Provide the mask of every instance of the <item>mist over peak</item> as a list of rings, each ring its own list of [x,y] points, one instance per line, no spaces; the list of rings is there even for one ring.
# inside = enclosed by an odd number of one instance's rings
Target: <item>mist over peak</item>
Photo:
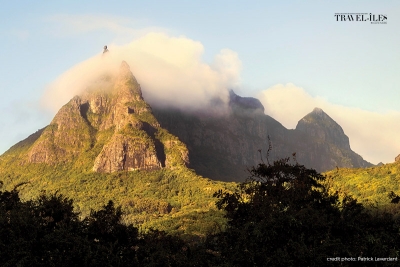
[[[172,107],[187,110],[197,110],[206,109],[213,105],[213,100],[218,99],[225,104],[229,104],[229,92],[227,88],[236,88],[240,81],[239,76],[241,68],[241,63],[236,53],[228,49],[222,49],[212,63],[204,63],[201,58],[205,48],[201,43],[185,37],[172,37],[162,33],[150,33],[125,45],[118,45],[112,44],[108,46],[109,53],[96,55],[76,65],[64,73],[47,88],[42,98],[42,105],[54,112],[75,95],[80,94],[88,89],[99,85],[99,77],[112,77],[117,75],[122,61],[127,71],[131,71],[141,86],[145,100],[153,106],[164,107]]]

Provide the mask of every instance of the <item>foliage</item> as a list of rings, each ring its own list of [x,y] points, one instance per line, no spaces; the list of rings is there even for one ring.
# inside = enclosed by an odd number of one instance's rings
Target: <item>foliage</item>
[[[126,172],[101,177],[80,176],[85,178],[83,185],[92,179],[98,183],[100,188],[114,181],[125,190],[138,186],[143,194],[139,198],[143,203],[136,205],[134,200],[124,200],[134,210],[140,211],[145,219],[147,212],[159,213],[159,219],[149,219],[150,227],[141,231],[128,222],[121,206],[116,207],[112,201],[96,210],[92,209],[86,216],[74,210],[74,202],[59,192],[49,194],[42,193],[32,200],[22,201],[17,190],[25,191],[32,184],[19,184],[9,191],[0,191],[0,266],[336,266],[338,262],[329,262],[326,258],[398,257],[400,248],[399,223],[391,214],[378,211],[372,212],[348,195],[340,199],[338,194],[330,194],[324,183],[326,177],[299,164],[291,164],[287,158],[268,164],[261,164],[250,170],[252,175],[246,182],[239,184],[236,191],[218,190],[215,194],[218,198],[217,207],[224,211],[228,224],[214,219],[222,214],[215,210],[193,209],[197,198],[179,198],[180,191],[191,178],[183,175],[178,179],[171,170],[148,173],[140,178],[146,187],[137,179],[127,187],[124,181],[133,181]],[[161,200],[169,195],[177,197],[170,197],[170,208]],[[174,235],[152,228],[168,228]],[[391,193],[392,202],[396,202],[400,197]],[[383,262],[368,262],[373,266],[381,266]],[[158,202],[147,193],[157,193]],[[397,262],[385,262],[386,266],[395,266]],[[341,262],[341,266],[351,266],[351,262]],[[164,213],[172,214],[170,218],[164,217]],[[197,235],[181,235],[184,233],[197,233]],[[82,198],[77,190],[77,197]],[[194,223],[201,218],[201,223]]]
[[[123,213],[123,221],[128,224],[133,223],[144,230],[151,227],[182,235],[196,235],[203,238],[208,232],[213,231],[218,224],[222,228],[225,223],[223,212],[216,209],[214,203],[213,192],[222,189],[230,191],[234,188],[235,184],[216,182],[199,176],[186,168],[177,168],[173,170],[164,169],[156,171],[128,171],[109,174],[92,172],[90,167],[84,163],[90,159],[80,157],[75,161],[53,166],[42,164],[33,164],[25,165],[0,163],[0,175],[4,190],[11,190],[16,185],[22,182],[29,182],[20,189],[20,195],[23,200],[28,200],[36,198],[44,191],[50,193],[58,191],[62,195],[74,198],[74,210],[80,213],[82,217],[88,216],[91,209],[97,210],[101,208],[103,204],[110,200],[121,206]]]
[[[36,200],[24,202],[19,199],[18,190],[0,192],[0,266],[122,266],[190,266],[190,249],[186,243],[178,237],[171,236],[162,231],[152,231],[139,237],[137,228],[122,223],[122,212],[120,207],[116,208],[111,201],[100,210],[91,212],[90,216],[80,220],[78,214],[73,211],[72,201],[60,194],[42,195]]]
[[[393,214],[397,217],[400,216],[400,205],[393,205],[388,202],[388,195],[391,192],[399,193],[400,173],[400,164],[396,161],[395,163],[385,164],[381,166],[377,166],[368,168],[358,168],[354,169],[346,168],[342,168],[324,173],[327,178],[324,182],[325,185],[330,188],[331,193],[338,192],[339,197],[342,199],[347,195],[351,195],[355,197],[368,208],[373,209],[379,208]]]
[[[228,219],[228,228],[224,231],[208,238],[208,245],[219,260],[221,266],[323,266],[338,265],[334,262],[327,262],[327,258],[344,257],[370,257],[382,255],[386,257],[397,257],[400,249],[398,232],[399,226],[391,214],[380,212],[373,214],[351,197],[346,197],[340,202],[337,194],[330,194],[323,184],[324,176],[299,164],[290,164],[288,159],[282,159],[270,164],[261,164],[251,170],[252,176],[247,182],[240,184],[237,193],[216,192],[218,199],[217,206],[225,211]]]

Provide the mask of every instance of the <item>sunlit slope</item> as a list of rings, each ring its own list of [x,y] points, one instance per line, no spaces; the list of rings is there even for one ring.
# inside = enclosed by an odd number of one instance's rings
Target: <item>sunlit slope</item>
[[[389,209],[394,209],[395,207],[390,202],[388,195],[392,191],[397,194],[400,194],[400,190],[399,186],[400,182],[400,162],[396,162],[375,167],[365,168],[343,168],[326,172],[327,181],[331,186],[332,192],[338,191],[342,196],[346,194],[354,197],[361,202],[381,206],[385,206]]]

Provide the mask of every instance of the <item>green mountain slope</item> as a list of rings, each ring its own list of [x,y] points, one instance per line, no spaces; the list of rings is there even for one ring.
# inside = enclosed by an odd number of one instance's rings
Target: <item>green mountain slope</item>
[[[400,162],[396,162],[374,167],[362,169],[364,168],[346,168],[334,170],[324,173],[327,177],[326,183],[330,185],[332,192],[338,192],[341,196],[350,195],[354,197],[362,203],[382,208],[397,214],[400,212],[400,207],[391,203],[388,196],[392,191],[396,194],[400,194]]]
[[[84,216],[90,213],[90,209],[99,209],[110,200],[121,206],[126,214],[125,220],[146,228],[151,227],[172,232],[201,235],[215,229],[223,227],[224,223],[221,212],[215,209],[213,193],[220,189],[230,190],[234,185],[209,180],[201,177],[186,167],[189,161],[188,151],[184,143],[161,127],[153,115],[150,107],[143,99],[140,86],[131,72],[127,64],[123,61],[117,76],[105,74],[81,95],[76,96],[59,110],[50,124],[12,147],[0,157],[0,180],[4,190],[10,190],[18,184],[25,183],[20,189],[22,198],[29,199],[37,197],[42,191],[53,192],[57,191],[73,199],[77,210]]]

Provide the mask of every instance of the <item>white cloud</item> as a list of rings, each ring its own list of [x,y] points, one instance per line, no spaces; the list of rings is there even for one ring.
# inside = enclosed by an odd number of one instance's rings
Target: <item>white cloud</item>
[[[223,49],[220,54],[216,55],[215,60],[211,65],[202,61],[201,57],[204,51],[204,47],[201,43],[182,36],[178,37],[171,37],[164,33],[150,33],[127,44],[121,46],[115,45],[109,45],[109,51],[106,56],[98,55],[78,64],[60,76],[46,91],[42,99],[43,104],[56,111],[71,98],[82,91],[88,86],[102,73],[106,71],[116,72],[123,59],[129,64],[133,73],[141,85],[145,99],[154,105],[168,105],[187,109],[191,108],[196,109],[206,106],[210,100],[217,97],[227,101],[228,97],[228,89],[237,85],[239,81],[239,73],[241,69],[241,63],[236,53],[227,49]]]
[[[347,107],[330,103],[320,97],[313,97],[307,93],[304,89],[291,84],[283,85],[279,84],[259,93],[258,97],[265,107],[265,113],[276,119],[288,128],[294,128],[301,117],[312,111],[315,106],[321,108],[342,127],[345,133],[349,137],[352,150],[359,154],[372,163],[385,162],[383,163],[393,162],[395,157],[400,153],[400,140],[399,136],[400,128],[400,112],[377,113],[355,108]]]

